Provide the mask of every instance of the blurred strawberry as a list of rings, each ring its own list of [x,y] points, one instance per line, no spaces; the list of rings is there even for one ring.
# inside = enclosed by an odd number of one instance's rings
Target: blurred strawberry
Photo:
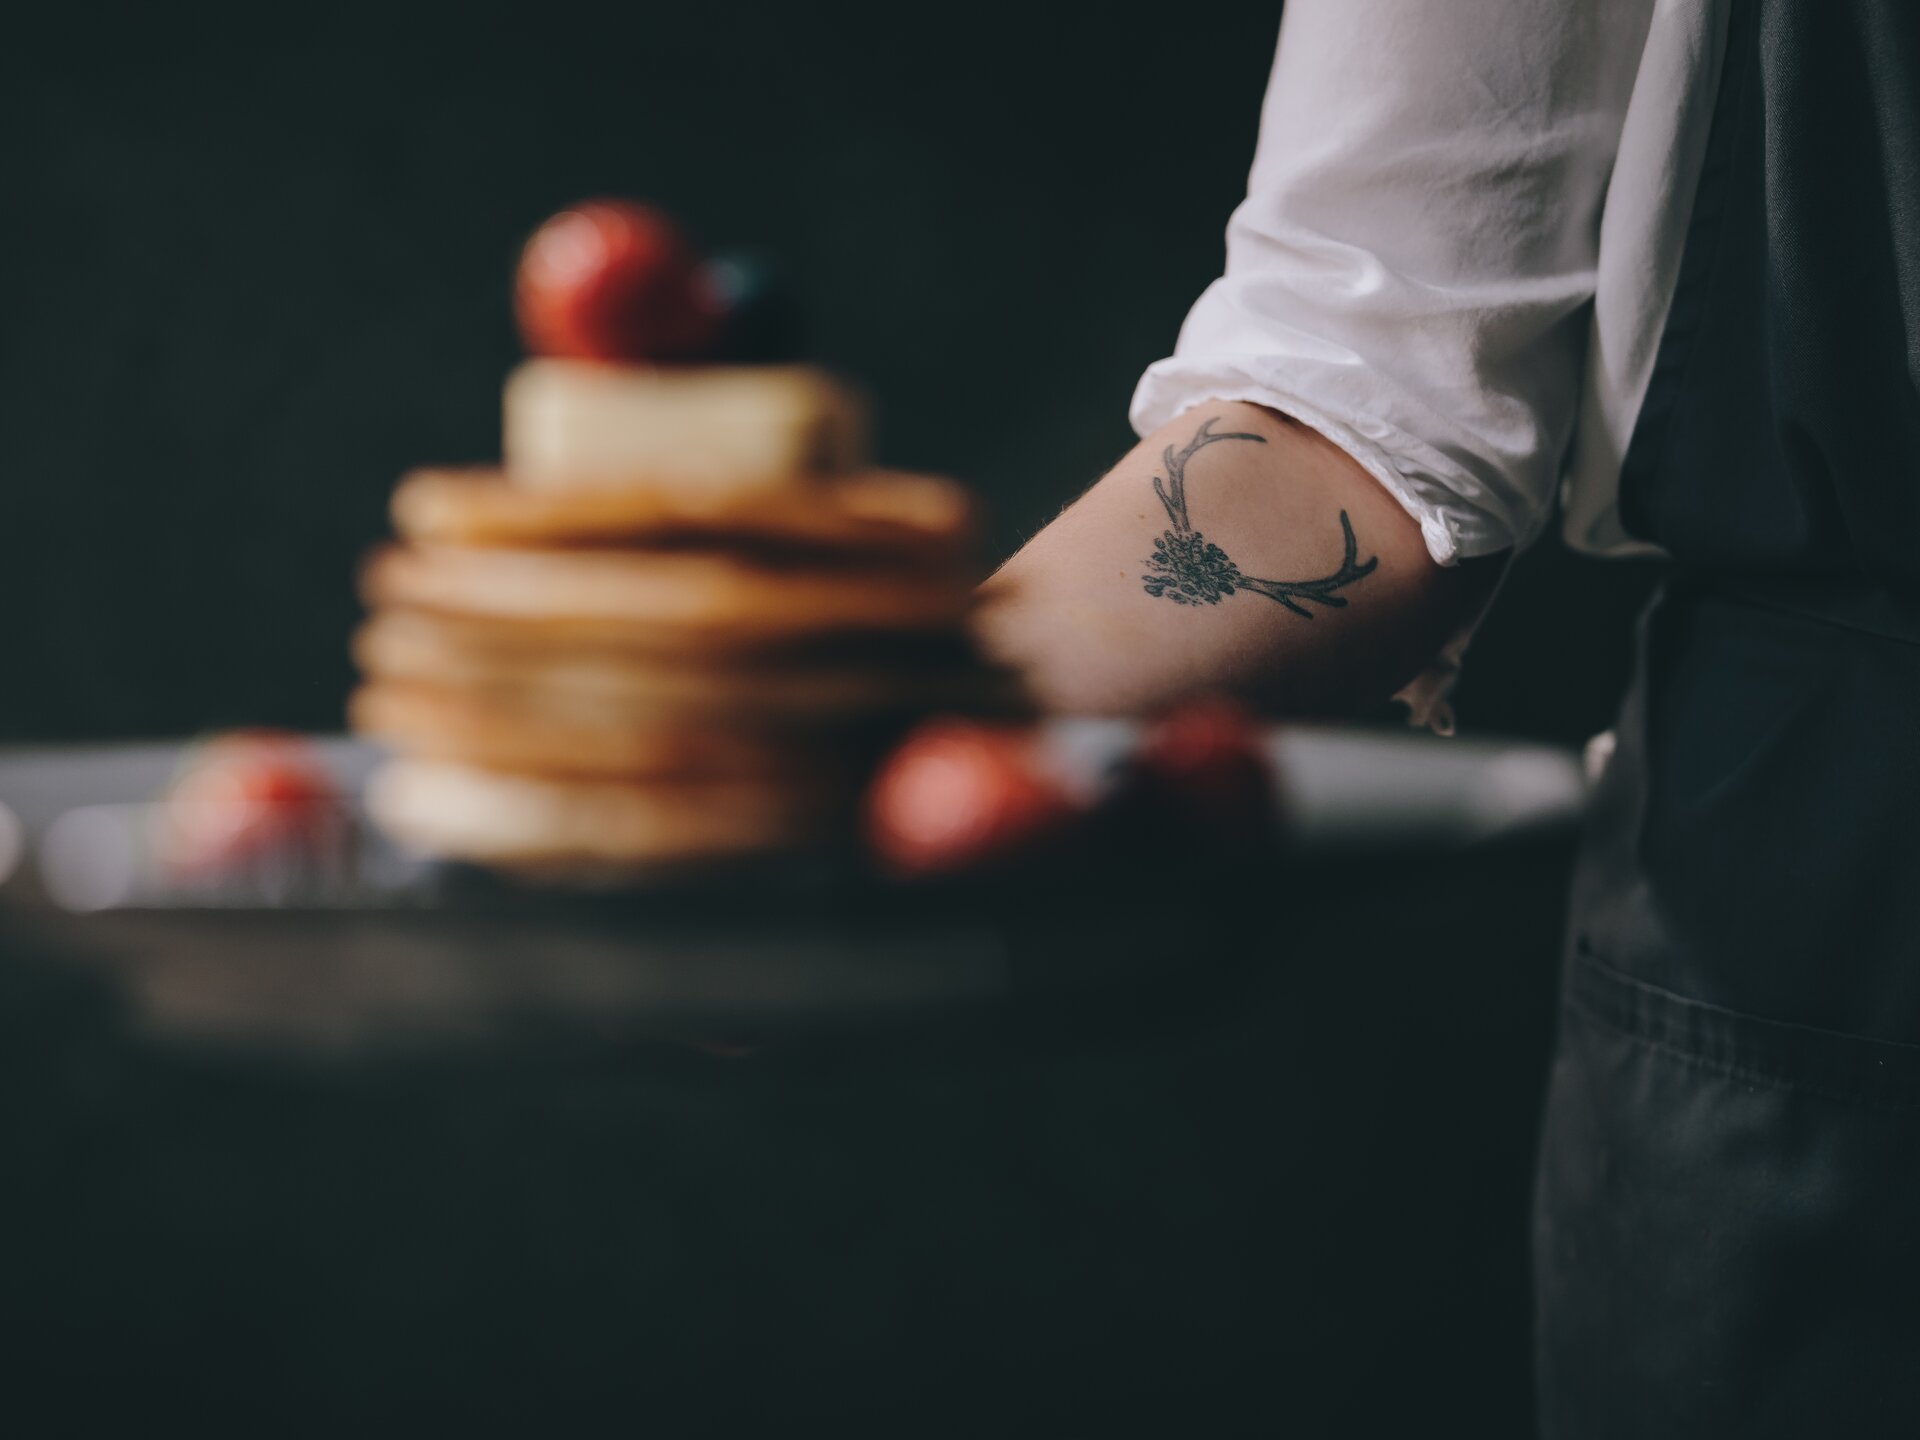
[[[866,829],[871,848],[884,867],[900,875],[928,875],[984,868],[1028,854],[1065,834],[1079,817],[1079,809],[1060,786],[1037,769],[1034,740],[1028,732],[955,720],[939,720],[919,728],[885,762],[869,790],[866,802]]]
[[[341,800],[327,772],[305,740],[279,731],[235,731],[204,742],[189,758],[161,802],[156,840],[160,861],[177,876],[203,878],[238,869],[264,857],[310,853],[337,837],[342,821]]]
[[[671,362],[697,359],[710,352],[719,334],[722,307],[692,250],[673,223],[658,211],[631,202],[605,200],[582,203],[549,219],[528,239],[519,263],[514,298],[516,318],[527,349],[538,355],[606,362]]]
[[[1259,724],[1245,708],[1226,698],[1209,698],[1188,703],[1149,726],[1132,758],[1130,781],[1134,789],[1187,824],[1226,839],[1253,839],[1271,832],[1275,819],[1274,777]]]

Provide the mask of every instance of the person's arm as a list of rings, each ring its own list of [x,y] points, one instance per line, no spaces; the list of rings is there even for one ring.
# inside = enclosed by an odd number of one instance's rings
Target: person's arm
[[[1248,402],[1212,402],[1160,426],[984,586],[981,629],[997,657],[1020,668],[1042,705],[1069,712],[1120,713],[1148,710],[1201,690],[1232,691],[1277,714],[1347,714],[1383,703],[1409,681],[1487,599],[1505,561],[1497,556],[1445,567],[1436,564],[1411,516],[1345,452],[1308,427]]]
[[[1505,561],[1543,525],[1575,413],[1607,182],[1647,31],[1652,0],[1448,0],[1287,0],[1247,198],[1228,224],[1226,271],[1193,306],[1174,354],[1146,371],[1131,410],[1142,445],[1040,534],[988,584],[984,629],[997,651],[1026,670],[1041,700],[1074,710],[1138,711],[1202,690],[1232,690],[1285,713],[1351,713],[1388,697],[1477,618]]]

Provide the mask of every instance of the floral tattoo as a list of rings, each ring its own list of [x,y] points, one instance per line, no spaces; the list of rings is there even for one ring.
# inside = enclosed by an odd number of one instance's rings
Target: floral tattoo
[[[1220,547],[1192,527],[1185,498],[1186,466],[1203,446],[1224,441],[1266,442],[1263,436],[1247,433],[1214,433],[1215,418],[1205,420],[1185,447],[1177,453],[1170,444],[1162,456],[1167,475],[1153,477],[1153,487],[1167,513],[1172,527],[1155,540],[1143,582],[1147,594],[1183,605],[1213,605],[1241,590],[1264,595],[1303,618],[1314,618],[1311,602],[1338,609],[1349,603],[1337,591],[1371,574],[1377,566],[1377,556],[1356,564],[1357,542],[1346,510],[1339,513],[1345,550],[1339,569],[1321,578],[1298,581],[1278,581],[1245,575]]]

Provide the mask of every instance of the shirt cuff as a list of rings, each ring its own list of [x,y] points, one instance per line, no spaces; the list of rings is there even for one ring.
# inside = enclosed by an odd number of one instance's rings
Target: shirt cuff
[[[1201,361],[1175,356],[1150,365],[1136,388],[1129,411],[1130,424],[1143,436],[1196,405],[1212,401],[1246,401],[1268,407],[1314,429],[1347,453],[1382,486],[1418,524],[1429,553],[1437,564],[1449,567],[1461,559],[1519,547],[1527,538],[1465,497],[1483,488],[1478,481],[1433,447],[1384,422],[1367,417],[1340,417],[1314,399],[1305,384],[1278,386],[1259,373],[1258,363],[1236,359]]]

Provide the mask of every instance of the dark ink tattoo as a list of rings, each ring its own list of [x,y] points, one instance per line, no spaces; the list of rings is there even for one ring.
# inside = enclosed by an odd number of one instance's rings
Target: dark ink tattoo
[[[1162,455],[1167,475],[1153,477],[1153,487],[1167,513],[1172,527],[1156,540],[1143,581],[1147,594],[1183,605],[1213,605],[1241,590],[1264,595],[1296,614],[1311,620],[1310,602],[1338,609],[1349,603],[1337,591],[1369,575],[1377,566],[1377,556],[1356,564],[1357,544],[1347,511],[1339,512],[1345,549],[1339,570],[1323,577],[1300,581],[1279,581],[1246,576],[1223,550],[1191,526],[1186,499],[1186,466],[1200,449],[1215,442],[1238,441],[1266,444],[1265,437],[1245,432],[1213,433],[1214,418],[1204,420],[1190,442],[1177,454],[1170,444]]]

